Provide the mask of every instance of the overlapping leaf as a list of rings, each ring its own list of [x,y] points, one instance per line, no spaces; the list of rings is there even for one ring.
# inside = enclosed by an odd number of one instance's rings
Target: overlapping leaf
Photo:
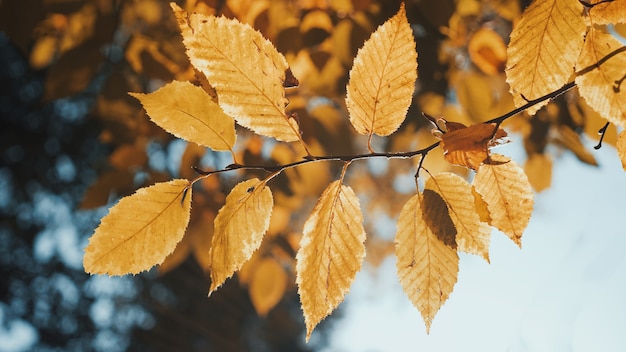
[[[459,249],[465,252],[482,256],[485,260],[489,261],[489,257],[490,227],[481,222],[478,214],[475,208],[475,201],[471,185],[460,176],[450,173],[440,173],[428,179],[425,185],[425,192],[428,190],[435,192],[440,195],[447,205],[448,209],[449,215],[457,231],[456,240]],[[424,207],[430,206],[425,203]]]
[[[83,261],[85,271],[94,274],[122,275],[127,274],[135,274],[149,269],[153,266],[161,263],[175,248],[182,238],[189,221],[191,205],[191,188],[187,188],[190,182],[181,178],[167,182],[159,183],[152,186],[140,189],[132,195],[123,198],[114,206],[110,209],[109,214],[104,217],[92,236],[86,249]]]
[[[597,24],[614,24],[626,22],[626,2],[622,0],[607,1],[597,0],[591,0],[588,2],[594,5],[589,12],[592,23]]]
[[[220,151],[232,150],[236,139],[234,123],[233,119],[224,113],[218,104],[214,102],[204,90],[188,82],[174,81],[149,94],[135,93],[128,93],[141,102],[152,121],[169,132],[180,138]]]
[[[504,233],[521,247],[521,237],[531,217],[534,202],[531,186],[525,173],[518,164],[500,155],[494,154],[492,158],[493,162],[482,165],[478,170],[472,184],[483,197],[489,209],[491,220],[490,224]]]
[[[276,50],[272,44],[257,31],[245,24],[223,17],[206,16],[201,14],[188,14],[176,5],[171,4],[179,24],[188,55],[193,66],[203,73],[218,93],[220,107],[241,125],[246,127],[261,135],[275,138],[286,142],[299,140],[300,136],[297,121],[286,114],[285,109],[286,103],[284,85],[287,78],[288,65],[284,57]]]
[[[577,76],[575,81],[578,86],[580,94],[591,107],[601,115],[611,122],[622,127],[626,127],[626,86],[624,82],[626,75],[626,51],[616,52],[623,45],[615,38],[609,34],[592,27],[587,35],[584,47],[576,67],[577,71],[582,71],[603,60],[599,66],[587,72],[582,72]],[[611,53],[616,54],[603,61]]]
[[[269,226],[271,214],[273,207],[273,197],[270,189],[266,187],[265,183],[255,178],[239,183],[234,187],[226,198],[225,204],[219,211],[214,223],[214,231],[211,244],[210,255],[211,263],[210,267],[211,285],[209,291],[209,295],[223,284],[225,280],[233,275],[250,258],[254,251],[258,249]]]
[[[359,133],[366,135],[376,134],[386,136],[394,132],[404,120],[412,99],[417,72],[417,56],[412,31],[406,17],[403,4],[398,13],[378,28],[365,43],[358,52],[350,72],[350,78],[347,90],[346,102],[352,124]]]
[[[402,209],[398,221],[395,243],[395,251],[397,258],[397,266],[398,276],[403,289],[413,304],[420,312],[429,331],[434,316],[450,295],[457,280],[459,258],[456,249],[444,243],[429,227],[423,217],[423,198],[420,193],[409,199]]]
[[[362,264],[365,255],[363,219],[358,199],[352,189],[341,184],[341,181],[334,181],[324,191],[305,224],[300,249],[296,257],[297,283],[307,330],[307,342],[316,325],[327,316],[342,302]]]
[[[508,58],[506,70],[507,80],[511,88],[516,106],[524,105],[529,100],[533,100],[549,93],[563,86],[572,74],[574,66],[582,48],[585,32],[587,27],[583,17],[583,6],[579,1],[563,0],[534,0],[524,12],[511,34],[511,38],[507,51]],[[528,113],[533,114],[548,101],[527,108]]]

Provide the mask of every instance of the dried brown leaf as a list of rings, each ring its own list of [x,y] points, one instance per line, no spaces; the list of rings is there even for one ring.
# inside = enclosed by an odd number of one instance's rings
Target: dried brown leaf
[[[435,235],[423,217],[424,205],[421,193],[411,197],[402,209],[399,217],[395,242],[396,246],[397,266],[398,276],[403,289],[413,304],[420,312],[429,331],[434,316],[448,298],[457,280],[459,258],[455,248],[448,246]]]
[[[488,124],[484,123],[472,125],[468,127],[458,123],[446,122],[447,132],[442,135],[441,140],[441,147],[443,151],[445,159],[452,164],[459,165],[475,170],[484,162],[489,158],[489,148],[508,142],[506,138],[507,132],[500,128],[494,123]]]

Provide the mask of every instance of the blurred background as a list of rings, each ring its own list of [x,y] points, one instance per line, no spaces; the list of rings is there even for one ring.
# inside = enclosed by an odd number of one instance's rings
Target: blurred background
[[[152,123],[129,92],[152,92],[173,79],[188,80],[200,85],[206,80],[190,66],[167,0],[0,0],[0,351],[235,351],[400,350],[429,346],[431,351],[482,345],[484,350],[527,350],[529,346],[546,346],[538,336],[556,336],[553,350],[568,350],[598,340],[624,346],[618,334],[607,328],[575,345],[573,331],[592,331],[587,325],[560,333],[533,332],[536,318],[548,323],[546,329],[573,322],[572,308],[584,309],[583,320],[602,327],[624,328],[624,305],[614,304],[625,285],[612,286],[626,270],[621,255],[610,250],[624,245],[617,222],[625,181],[613,145],[617,137],[614,125],[608,129],[600,152],[592,151],[604,122],[572,90],[534,115],[511,119],[504,125],[515,141],[501,151],[522,163],[539,198],[521,252],[494,230],[491,267],[472,256],[461,256],[459,284],[433,325],[432,336],[426,336],[421,318],[398,287],[392,253],[395,222],[402,205],[414,192],[415,161],[377,159],[352,165],[347,181],[361,199],[368,234],[366,264],[346,302],[317,328],[309,344],[304,344],[304,324],[295,285],[294,260],[303,223],[324,187],[338,175],[337,165],[318,163],[285,173],[270,183],[276,204],[265,243],[242,270],[208,299],[207,255],[215,216],[231,186],[255,172],[226,174],[201,181],[194,192],[192,218],[187,234],[174,253],[150,272],[128,277],[89,276],[82,269],[83,247],[112,204],[141,187],[173,178],[194,178],[192,166],[216,170],[232,163],[230,153],[214,152],[171,136]],[[285,55],[301,87],[288,91],[289,110],[298,112],[305,140],[316,155],[366,153],[366,143],[349,125],[343,98],[354,55],[375,28],[397,12],[401,1],[351,0],[225,0],[177,1],[187,11],[233,17],[258,29]],[[467,124],[485,121],[514,109],[504,77],[508,33],[528,1],[514,0],[406,1],[407,15],[416,39],[420,75],[407,120],[393,136],[373,140],[376,151],[418,150],[434,141],[422,112]],[[299,159],[298,149],[238,129],[237,159],[249,163],[285,163]],[[445,163],[439,151],[430,153],[424,166],[430,171],[468,172]],[[581,259],[593,267],[593,286],[610,287],[610,293],[591,291],[585,277],[579,277]],[[610,306],[585,308],[582,297],[604,299]],[[565,285],[554,284],[547,299],[541,288],[565,279]],[[589,235],[600,236],[598,248],[589,244]],[[483,316],[483,330],[473,330],[478,316]],[[521,302],[540,301],[540,305],[515,305]],[[563,304],[562,296],[575,297]],[[562,307],[553,312],[544,307]]]

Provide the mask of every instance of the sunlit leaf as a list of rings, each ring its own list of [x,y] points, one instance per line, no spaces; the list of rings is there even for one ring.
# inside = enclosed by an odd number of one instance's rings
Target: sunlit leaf
[[[288,65],[285,59],[268,40],[250,26],[224,17],[207,16],[200,14],[188,14],[176,5],[172,4],[191,63],[203,73],[217,92],[220,105],[226,114],[230,115],[240,124],[262,135],[275,138],[281,141],[298,141],[300,134],[297,121],[286,114],[285,109],[287,104],[284,85]]]
[[[604,62],[598,67],[588,72],[578,75],[575,81],[579,88],[579,93],[592,108],[609,121],[619,126],[626,127],[626,86],[624,82],[626,75],[626,52],[622,51]],[[623,46],[616,38],[609,34],[595,28],[589,28],[584,47],[576,67],[578,72],[596,63],[610,53]]]
[[[440,173],[428,179],[425,184],[425,191],[430,190],[440,195],[447,205],[450,217],[457,231],[456,240],[459,249],[465,252],[479,255],[489,262],[489,256],[490,228],[481,223],[479,216],[475,208],[475,201],[471,185],[461,177],[451,173]],[[429,205],[425,203],[425,208]]]
[[[520,166],[513,161],[506,162],[507,158],[496,154],[491,157],[497,163],[481,165],[473,181],[473,185],[479,193],[483,196],[491,215],[491,224],[511,238],[521,248],[521,237],[531,217],[534,201],[531,186],[526,175]]]
[[[441,147],[443,151],[445,160],[453,164],[464,166],[475,170],[484,162],[489,158],[489,148],[508,142],[506,138],[507,132],[500,128],[494,123],[488,124],[484,123],[472,125],[467,127],[459,123],[445,122],[448,131],[441,136]]]
[[[341,181],[335,181],[326,188],[305,224],[300,249],[296,257],[297,283],[307,330],[307,342],[316,325],[328,315],[342,302],[362,264],[365,255],[363,219],[358,199],[352,189],[341,184]]]
[[[219,105],[215,103],[203,89],[188,82],[174,81],[149,94],[135,93],[128,93],[141,102],[152,121],[164,129],[178,137],[219,151],[225,151],[232,150],[236,137],[233,119],[222,111]]]
[[[622,0],[605,1],[601,0],[589,0],[588,2],[594,5],[589,11],[589,15],[593,24],[614,24],[626,22],[626,2]]]
[[[113,275],[136,274],[164,261],[167,256],[172,253],[184,234],[189,220],[191,205],[191,189],[187,180],[177,179],[169,182],[159,183],[152,186],[140,189],[132,195],[123,198],[114,206],[110,209],[109,214],[104,217],[92,236],[85,250],[84,263],[85,271],[94,274],[106,274]]]
[[[358,132],[365,135],[377,134],[382,136],[386,136],[394,132],[404,120],[411,101],[417,74],[417,56],[412,31],[406,17],[403,4],[398,13],[378,28],[358,52],[351,70],[349,83],[347,89],[346,103],[350,116],[350,121]]]
[[[617,145],[617,149],[618,155],[620,159],[624,170],[626,171],[626,131],[622,131],[618,136]]]
[[[214,231],[210,251],[211,264],[210,268],[211,284],[209,291],[209,295],[219,287],[243,265],[259,247],[262,241],[263,237],[269,226],[273,203],[273,197],[269,188],[265,186],[265,183],[255,178],[239,183],[234,187],[226,198],[226,203],[219,211],[214,223]]]
[[[421,193],[411,197],[402,209],[398,220],[397,231],[395,238],[398,276],[403,289],[413,304],[420,311],[429,332],[433,318],[450,294],[457,280],[459,258],[455,248],[448,246],[432,232],[423,217],[423,203]]]
[[[559,88],[565,84],[573,73],[573,68],[580,53],[583,44],[585,31],[587,27],[583,17],[583,6],[579,1],[565,0],[534,0],[524,13],[513,29],[507,51],[508,58],[506,70],[507,80],[513,93],[516,106],[524,105],[529,100],[533,100],[549,93]],[[545,101],[525,110],[532,115],[548,102]]]
[[[287,287],[288,278],[284,268],[275,260],[270,258],[264,258],[258,265],[251,280],[249,290],[250,298],[255,309],[258,315],[262,316],[266,316],[269,311],[280,301],[284,294]]]

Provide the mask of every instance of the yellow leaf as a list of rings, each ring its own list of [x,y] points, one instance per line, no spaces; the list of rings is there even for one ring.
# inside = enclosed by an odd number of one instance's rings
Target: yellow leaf
[[[261,244],[263,237],[269,226],[273,204],[273,198],[270,189],[266,187],[264,182],[255,178],[239,183],[234,187],[226,198],[225,204],[219,211],[214,223],[214,231],[210,251],[211,265],[210,269],[211,283],[209,295],[222,285],[226,279],[232,276],[251,256]]]
[[[479,168],[472,184],[483,197],[491,214],[491,224],[511,238],[521,248],[521,237],[531,217],[534,202],[531,186],[526,175],[520,166],[513,161],[503,162],[507,158],[496,154],[491,157],[496,163],[483,165]]]
[[[300,139],[299,127],[296,120],[285,114],[286,101],[284,84],[288,67],[286,60],[267,39],[251,27],[236,20],[199,14],[188,14],[172,2],[172,7],[178,21],[189,58],[194,67],[203,73],[217,92],[220,106],[241,125],[248,128],[261,135],[275,138],[280,141],[295,141]]]
[[[423,201],[421,193],[411,197],[402,209],[399,216],[395,241],[395,250],[397,258],[397,266],[398,276],[403,289],[413,304],[420,312],[429,331],[434,316],[449,296],[457,280],[459,258],[455,249],[447,245],[437,237],[429,227],[423,217]]]
[[[601,25],[604,24],[609,24],[626,23],[626,1],[620,0],[609,1],[595,0],[591,0],[588,2],[594,5],[589,11],[589,16],[591,19],[592,23]]]
[[[365,232],[362,224],[363,218],[358,199],[351,188],[342,185],[340,181],[335,181],[326,188],[305,224],[299,250],[296,259],[297,283],[307,330],[307,342],[316,325],[333,311],[343,300],[356,274],[360,270],[365,253]]]
[[[184,234],[189,220],[191,205],[191,189],[187,180],[177,179],[168,182],[158,183],[152,186],[140,189],[132,195],[123,198],[114,206],[110,209],[109,214],[104,217],[86,247],[83,262],[86,272],[94,274],[123,275],[131,273],[135,274],[149,269],[154,265],[162,263],[168,255],[172,253]]]
[[[536,192],[540,192],[550,187],[552,176],[552,161],[550,157],[542,153],[532,153],[528,158],[524,166],[524,171],[526,174],[530,183]]]
[[[620,159],[624,170],[626,171],[626,131],[621,131],[618,137],[617,144],[617,149],[618,155]]]
[[[481,223],[479,216],[475,208],[475,199],[472,193],[472,186],[459,176],[451,173],[440,173],[428,179],[425,184],[425,191],[430,190],[435,192],[440,195],[447,205],[450,217],[457,231],[456,240],[459,249],[465,252],[482,256],[485,260],[489,261],[489,256],[490,228]],[[427,203],[424,207],[428,207]]]
[[[412,99],[417,72],[417,56],[412,31],[406,17],[403,4],[398,13],[377,29],[358,52],[350,72],[350,77],[347,92],[346,102],[352,124],[359,133],[366,135],[376,134],[386,136],[394,132],[404,120]]]
[[[578,86],[580,95],[584,98],[585,102],[606,119],[619,126],[626,127],[626,88],[623,83],[626,72],[623,70],[626,65],[626,52],[621,52],[601,63],[599,67],[577,76],[575,81]],[[578,71],[597,63],[607,55],[623,45],[616,38],[609,34],[592,27],[587,35],[584,47],[576,67]]]
[[[282,298],[287,288],[288,278],[284,268],[275,260],[270,258],[264,258],[258,265],[250,283],[249,292],[252,303],[258,315],[264,317]]]
[[[224,113],[220,107],[215,103],[203,89],[188,82],[174,81],[149,94],[135,93],[128,93],[141,102],[152,121],[177,137],[220,151],[231,151],[236,138],[233,118]]]
[[[564,85],[573,73],[573,68],[582,48],[586,26],[583,16],[583,6],[579,1],[565,0],[534,0],[524,12],[518,23],[514,26],[507,51],[508,59],[506,71],[507,79],[513,93],[516,106],[524,105],[529,100],[536,99],[557,89]],[[533,114],[541,107],[548,103],[545,101],[526,110],[529,114]]]

